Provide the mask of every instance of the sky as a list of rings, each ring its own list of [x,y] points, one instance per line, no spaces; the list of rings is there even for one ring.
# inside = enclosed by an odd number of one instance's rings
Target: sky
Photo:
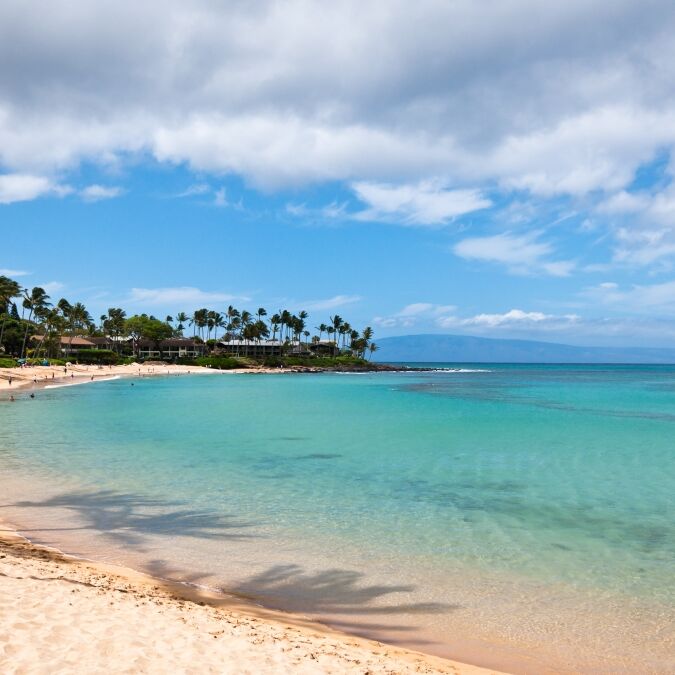
[[[376,337],[420,333],[452,333],[597,345],[674,346],[675,335],[675,4],[667,0],[492,0],[281,2],[85,2],[4,0],[0,10],[0,270],[26,287],[43,286],[52,297],[84,302],[95,318],[112,306],[164,316],[201,307],[308,310],[316,326],[337,312],[355,326],[373,325]]]

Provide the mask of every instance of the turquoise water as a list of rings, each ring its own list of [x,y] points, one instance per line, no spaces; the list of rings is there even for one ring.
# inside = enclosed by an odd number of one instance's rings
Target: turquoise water
[[[648,658],[654,672],[664,672],[673,627],[675,540],[675,366],[451,366],[463,370],[418,373],[190,376],[111,381],[37,392],[35,399],[0,405],[0,470],[23,490],[9,489],[3,512],[39,539],[172,575],[252,594],[270,604],[314,614],[341,627],[460,657],[468,634],[484,644],[500,641],[521,672],[542,672],[539,667],[517,659],[520,652],[535,649],[561,670],[587,666],[600,672],[612,642],[622,658],[606,672],[634,672],[631,659]],[[71,528],[41,527],[50,515],[73,520]],[[580,656],[560,655],[569,639],[579,645]],[[596,639],[585,634],[611,619],[611,625]],[[41,485],[36,495],[25,485]]]

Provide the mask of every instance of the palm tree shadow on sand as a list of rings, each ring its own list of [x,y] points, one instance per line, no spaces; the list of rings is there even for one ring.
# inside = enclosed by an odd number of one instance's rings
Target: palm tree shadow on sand
[[[225,594],[260,604],[268,608],[300,613],[324,621],[335,628],[367,637],[377,637],[378,631],[387,631],[389,644],[398,642],[391,634],[408,635],[408,641],[417,628],[397,620],[378,621],[378,617],[442,614],[459,609],[459,605],[434,602],[411,602],[406,600],[415,589],[414,585],[368,584],[366,574],[358,571],[338,568],[307,572],[300,564],[277,565],[220,589]],[[109,490],[93,492],[80,491],[65,493],[38,501],[23,501],[4,505],[0,508],[64,509],[76,516],[74,525],[21,531],[29,537],[50,532],[88,530],[101,533],[115,544],[143,552],[150,537],[157,536],[185,537],[212,541],[244,541],[261,536],[250,530],[256,523],[240,521],[232,516],[181,508],[180,502]],[[154,559],[140,566],[142,570],[154,577],[199,586],[213,584],[213,574],[178,568],[164,560]],[[414,636],[415,645],[431,644]],[[210,597],[209,604],[220,604]],[[222,604],[227,605],[229,600],[223,599]]]
[[[243,540],[257,537],[254,533],[245,531],[255,524],[238,520],[234,516],[183,508],[178,501],[150,498],[135,494],[103,490],[94,492],[80,491],[65,493],[39,501],[22,501],[4,505],[4,507],[35,509],[64,509],[75,515],[76,523],[71,526],[35,529],[33,533],[85,530],[98,531],[115,543],[142,551],[146,540],[152,536],[186,537],[211,540]],[[32,531],[21,530],[30,537]]]
[[[357,571],[337,568],[310,572],[298,565],[276,565],[263,572],[230,586],[226,591],[257,601],[267,607],[302,613],[327,622],[332,627],[368,637],[377,636],[378,631],[401,634],[415,632],[417,627],[392,621],[379,622],[371,620],[380,617],[439,614],[461,609],[460,605],[436,602],[408,602],[400,596],[407,596],[415,590],[414,585],[368,584],[366,574]],[[430,644],[427,640],[413,638],[417,645]],[[386,641],[390,643],[400,642],[388,636]]]

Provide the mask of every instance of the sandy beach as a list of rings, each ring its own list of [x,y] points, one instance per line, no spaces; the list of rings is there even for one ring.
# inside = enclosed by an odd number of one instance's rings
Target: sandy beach
[[[225,596],[176,583],[155,579],[128,569],[73,558],[55,550],[30,543],[7,526],[0,526],[0,669],[4,673],[104,673],[406,673],[453,673],[457,675],[485,675],[496,672],[345,635],[294,615],[267,610],[239,598]]]
[[[0,368],[0,391],[8,393],[14,390],[78,384],[117,377],[143,377],[193,375],[252,374],[277,374],[308,370],[304,368],[288,368],[284,369],[259,367],[242,369],[220,370],[206,367],[168,364],[146,365],[134,363],[127,365],[101,366],[93,365],[69,365],[64,371],[64,366],[30,366],[22,368]]]

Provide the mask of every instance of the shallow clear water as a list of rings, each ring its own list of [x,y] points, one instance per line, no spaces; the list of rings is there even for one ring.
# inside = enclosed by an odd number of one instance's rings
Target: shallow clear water
[[[667,672],[673,626],[675,541],[675,366],[461,366],[462,372],[181,377],[111,381],[38,392],[35,399],[0,405],[0,469],[8,479],[3,513],[44,541],[170,575],[234,589],[278,606],[311,613],[346,628],[457,657],[478,654],[485,663],[506,661],[521,672],[542,672],[542,663],[555,664],[554,670],[583,669],[633,672],[641,657],[645,672]],[[568,655],[571,640],[579,654]]]

